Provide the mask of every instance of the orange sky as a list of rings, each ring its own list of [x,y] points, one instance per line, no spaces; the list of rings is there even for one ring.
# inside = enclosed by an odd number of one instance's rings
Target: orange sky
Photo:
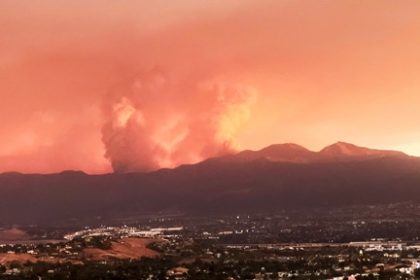
[[[362,1],[232,0],[214,1],[202,0],[156,1],[50,0],[2,0],[0,6],[0,171],[55,172],[67,169],[78,169],[92,173],[111,172],[111,164],[154,161],[148,168],[174,165],[221,153],[228,146],[255,149],[274,143],[294,142],[315,150],[339,140],[377,148],[397,149],[420,156],[420,1]],[[129,132],[115,127],[106,131],[121,116],[111,111],[122,104],[132,120]],[[132,88],[140,83],[148,85],[154,90],[138,92]],[[175,150],[173,141],[186,134],[190,135]],[[125,162],[126,151],[136,150],[129,162]],[[159,129],[170,125],[170,130]]]

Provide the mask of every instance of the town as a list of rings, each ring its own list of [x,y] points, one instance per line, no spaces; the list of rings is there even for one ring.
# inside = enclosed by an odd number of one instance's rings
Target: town
[[[180,215],[162,215],[141,219],[137,223],[91,227],[85,226],[69,232],[76,225],[42,231],[42,226],[20,229],[2,229],[0,236],[12,232],[16,235],[23,230],[31,237],[24,240],[4,240],[0,242],[0,279],[210,279],[357,279],[417,279],[420,275],[420,242],[417,235],[420,231],[416,210],[418,205],[408,204],[356,207],[336,209],[313,209],[306,211],[286,211],[274,214],[249,214],[207,217],[187,217]]]

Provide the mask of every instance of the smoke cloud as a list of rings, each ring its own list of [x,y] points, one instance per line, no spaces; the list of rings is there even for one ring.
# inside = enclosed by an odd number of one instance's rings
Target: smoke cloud
[[[127,80],[114,87],[104,101],[104,112],[106,119],[102,132],[102,137],[106,150],[106,156],[110,161],[115,172],[148,171],[164,167],[172,167],[185,163],[193,163],[211,157],[229,153],[236,149],[235,136],[250,116],[250,108],[256,97],[256,91],[250,87],[221,81],[209,80],[204,81],[193,79],[177,80],[156,70]]]
[[[240,0],[116,1],[88,0],[59,1],[1,0],[0,8],[0,172],[11,171],[48,173],[71,169],[95,174],[155,169],[199,161],[204,158],[230,152],[240,144],[242,149],[258,149],[273,143],[294,142],[315,150],[339,140],[385,149],[401,149],[406,152],[419,155],[420,86],[418,76],[420,69],[420,1],[342,1],[319,1]],[[258,101],[252,88],[258,89]]]

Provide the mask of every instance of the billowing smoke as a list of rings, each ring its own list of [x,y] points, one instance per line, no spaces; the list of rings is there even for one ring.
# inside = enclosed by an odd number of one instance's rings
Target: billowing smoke
[[[172,167],[185,163],[193,163],[209,157],[226,154],[236,149],[235,136],[243,125],[248,120],[250,113],[250,106],[256,98],[256,92],[251,87],[214,80],[176,79],[157,71],[146,73],[122,82],[111,90],[105,101],[104,111],[106,119],[102,132],[102,137],[106,150],[106,156],[110,161],[115,172],[149,171],[164,167]]]

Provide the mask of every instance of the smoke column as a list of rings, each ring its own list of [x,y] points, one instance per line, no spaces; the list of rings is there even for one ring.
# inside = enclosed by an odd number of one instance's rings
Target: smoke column
[[[182,80],[176,79],[157,71],[151,71],[148,73],[139,75],[121,82],[113,88],[104,100],[104,107],[105,123],[102,130],[102,139],[106,149],[106,156],[110,161],[115,172],[125,172],[148,171],[166,167],[172,167],[185,163],[193,163],[209,157],[226,154],[235,150],[236,144],[234,140],[235,136],[243,125],[249,119],[250,108],[256,97],[256,93],[254,89],[242,85],[213,80],[186,79]]]

